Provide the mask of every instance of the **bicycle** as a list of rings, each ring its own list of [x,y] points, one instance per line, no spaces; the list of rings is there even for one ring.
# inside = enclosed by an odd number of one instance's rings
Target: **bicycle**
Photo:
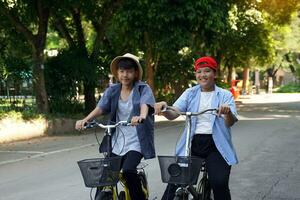
[[[112,148],[110,143],[112,134],[112,130],[120,126],[130,126],[131,123],[124,121],[120,121],[113,125],[106,125],[93,121],[85,124],[85,129],[91,129],[89,128],[99,127],[106,130],[105,135],[107,140],[108,150],[104,155],[104,158],[84,159],[86,160],[77,161],[84,180],[85,186],[91,188],[90,199],[93,200],[92,195],[92,190],[96,187],[97,189],[94,200],[130,200],[129,191],[122,173],[121,168],[121,156],[113,157],[111,156],[111,152]],[[137,168],[137,173],[140,179],[143,191],[147,200],[149,197],[149,190],[148,186],[147,177],[144,168],[148,165],[141,162]],[[123,190],[119,192],[118,189],[118,182],[123,188]],[[98,141],[97,135],[95,133],[97,141]]]
[[[191,143],[190,139],[191,129],[191,118],[205,113],[208,113],[216,115],[218,110],[216,109],[208,109],[201,112],[179,112],[175,110],[171,107],[167,107],[162,110],[162,112],[169,110],[175,111],[178,115],[182,115],[186,116],[185,124],[187,129],[185,154],[184,156],[158,156],[161,173],[162,182],[167,183],[175,184],[180,187],[176,190],[174,200],[186,200],[190,199],[190,197],[194,200],[213,200],[212,191],[208,179],[208,175],[204,159],[197,157],[191,156]],[[201,177],[199,181],[197,180]],[[201,171],[202,177],[200,174]],[[196,185],[196,187],[193,186]]]

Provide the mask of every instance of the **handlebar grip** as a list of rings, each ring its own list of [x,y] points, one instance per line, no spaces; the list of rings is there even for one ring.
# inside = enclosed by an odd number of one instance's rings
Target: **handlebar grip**
[[[92,128],[97,124],[95,120],[94,120],[90,122],[85,122],[84,125],[84,129],[88,129]]]
[[[131,126],[132,124],[131,123],[131,119],[127,121],[127,124],[123,124],[121,125]],[[143,117],[139,123],[140,124],[144,123],[145,119]]]

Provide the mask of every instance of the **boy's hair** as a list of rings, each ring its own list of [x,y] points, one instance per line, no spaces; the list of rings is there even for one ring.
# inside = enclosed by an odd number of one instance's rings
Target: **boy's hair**
[[[122,58],[122,60],[121,58],[117,64],[117,68],[120,69],[132,69],[132,68],[136,70],[138,70],[138,66],[137,65],[132,59],[128,58]]]

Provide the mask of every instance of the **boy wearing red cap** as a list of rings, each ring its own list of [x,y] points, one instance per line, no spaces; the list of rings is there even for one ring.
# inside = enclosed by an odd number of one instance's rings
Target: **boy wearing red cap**
[[[213,190],[214,198],[216,200],[230,200],[229,180],[231,165],[237,164],[238,160],[232,143],[230,127],[237,121],[237,115],[235,103],[232,94],[228,91],[218,87],[215,83],[216,73],[218,65],[214,58],[210,57],[200,57],[194,64],[195,74],[198,85],[187,89],[176,101],[173,105],[173,108],[179,112],[199,112],[211,108],[218,108],[218,116],[212,115],[199,115],[198,117],[192,118],[191,127],[191,137],[192,141],[191,152],[192,156],[198,156],[205,159],[210,183]],[[164,115],[167,119],[172,120],[179,116],[176,112],[172,111],[161,113],[162,108],[167,106],[166,102],[163,101],[155,104],[155,113]],[[184,156],[185,148],[185,143],[186,131],[185,129],[176,147],[176,156]],[[162,198],[164,200],[174,198],[175,192],[178,187],[169,183]]]

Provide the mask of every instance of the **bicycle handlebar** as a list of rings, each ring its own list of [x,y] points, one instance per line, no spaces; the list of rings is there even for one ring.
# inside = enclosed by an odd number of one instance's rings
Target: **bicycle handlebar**
[[[93,121],[85,123],[84,125],[84,129],[88,129],[96,127],[99,127],[105,129],[110,129],[115,128],[121,125],[124,126],[130,126],[133,125],[129,122],[125,121],[120,121],[115,124],[111,125],[113,124],[109,124],[105,125],[101,123],[96,122],[98,121],[93,120]]]
[[[181,115],[192,116],[196,116],[210,112],[212,112],[209,114],[216,114],[218,113],[218,109],[214,108],[207,109],[200,112],[179,112],[175,109],[173,107],[167,106],[168,107],[164,107],[161,112],[165,112],[169,110],[174,111],[176,114]]]

